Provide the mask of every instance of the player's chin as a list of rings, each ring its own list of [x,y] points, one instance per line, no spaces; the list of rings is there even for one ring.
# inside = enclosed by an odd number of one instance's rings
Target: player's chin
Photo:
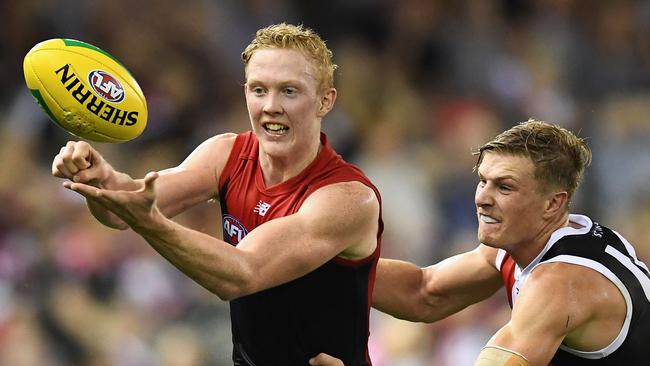
[[[478,241],[481,243],[491,247],[496,247],[498,242],[498,235],[497,235],[493,232],[486,230],[482,230],[479,226],[478,234],[477,232]]]
[[[266,154],[274,156],[283,156],[287,154],[291,151],[291,142],[289,139],[269,138],[267,136],[258,137],[260,144],[261,148]]]

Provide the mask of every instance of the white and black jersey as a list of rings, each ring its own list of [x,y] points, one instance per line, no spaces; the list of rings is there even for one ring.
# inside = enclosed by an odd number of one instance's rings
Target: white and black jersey
[[[650,365],[650,303],[650,275],[647,266],[638,259],[632,245],[618,233],[597,223],[583,215],[570,215],[570,220],[582,226],[581,230],[566,226],[554,232],[543,251],[524,269],[519,268],[505,251],[499,250],[496,266],[500,270],[509,291],[508,295],[511,305],[515,302],[520,288],[534,268],[543,263],[563,262],[588,267],[608,278],[619,289],[625,300],[627,308],[625,321],[616,338],[604,349],[589,352],[577,351],[562,344],[551,362],[553,366],[607,365],[615,366],[628,365]]]

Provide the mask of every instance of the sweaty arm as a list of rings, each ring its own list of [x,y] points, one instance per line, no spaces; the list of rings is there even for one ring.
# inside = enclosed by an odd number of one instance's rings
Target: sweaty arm
[[[177,267],[224,300],[228,300],[276,286],[307,274],[338,255],[353,259],[365,258],[375,250],[378,226],[379,204],[373,190],[358,182],[347,182],[326,186],[311,194],[296,213],[269,221],[255,228],[235,247],[225,242],[186,228],[160,217],[153,229],[139,232],[154,248]]]
[[[307,274],[336,256],[352,259],[364,258],[374,252],[377,242],[379,203],[373,190],[359,182],[345,182],[325,186],[312,193],[304,202],[298,212],[291,215],[271,220],[255,228],[235,247],[223,241],[197,231],[189,229],[165,217],[156,206],[155,173],[150,173],[145,178],[145,189],[133,192],[98,190],[87,185],[73,184],[70,188],[85,196],[100,200],[139,234],[159,253],[187,275],[222,299],[228,300],[276,286]]]
[[[514,360],[526,360],[532,366],[547,366],[566,336],[575,331],[585,338],[584,328],[596,319],[597,307],[591,299],[589,281],[584,279],[579,267],[560,263],[542,264],[531,273],[521,289],[513,307],[511,320],[493,336],[481,353],[475,365],[488,366],[503,365],[497,362],[487,362],[487,357],[499,348],[503,357],[505,349]]]
[[[496,253],[495,249],[481,245],[474,250],[451,257],[436,264],[425,268],[421,268],[411,263],[396,260],[380,259],[378,264],[373,297],[373,307],[381,311],[405,320],[425,322],[431,322],[441,319],[457,312],[470,305],[490,297],[503,285],[499,273],[493,264]]]
[[[179,166],[161,171],[156,181],[157,205],[161,212],[168,217],[172,217],[188,208],[212,198],[217,198],[218,177],[226,162],[236,136],[232,134],[223,134],[208,139],[196,148]],[[53,166],[53,174],[58,177],[69,178],[74,182],[84,183],[97,188],[110,190],[135,191],[144,189],[144,179],[132,179],[129,175],[115,170],[105,161],[101,155],[88,144],[84,142],[69,143],[55,159]],[[110,227],[120,229],[127,229],[128,225],[96,199],[86,196],[89,209],[95,218],[103,224]],[[63,184],[69,186],[71,182],[67,182]]]
[[[218,199],[218,181],[228,159],[237,135],[230,133],[215,136],[205,141],[196,148],[181,164],[176,167],[160,171],[156,184],[157,206],[166,217],[172,217],[199,203],[212,199]]]

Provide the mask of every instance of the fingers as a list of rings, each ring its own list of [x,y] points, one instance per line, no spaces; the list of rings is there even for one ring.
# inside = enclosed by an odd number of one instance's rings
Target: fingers
[[[52,174],[57,177],[73,179],[74,176],[81,171],[91,167],[92,148],[88,143],[81,141],[69,141],[59,152],[55,157],[52,164]]]
[[[91,165],[90,158],[91,160],[91,146],[85,142],[81,141],[74,144],[72,154],[72,161],[76,167],[78,167],[81,169],[88,169]]]
[[[82,195],[87,198],[92,199],[99,199],[103,197],[102,189],[92,186],[81,183],[75,183],[68,181],[63,182],[63,186],[68,189],[72,190]]]
[[[344,364],[341,360],[331,356],[324,353],[320,353],[320,354],[313,358],[309,359],[309,364],[313,366],[344,366]]]
[[[60,152],[61,158],[63,165],[64,170],[72,175],[76,174],[80,169],[87,167],[86,164],[80,163],[80,161],[86,162],[84,161],[86,160],[79,156],[80,152],[76,151],[77,143],[70,140]]]

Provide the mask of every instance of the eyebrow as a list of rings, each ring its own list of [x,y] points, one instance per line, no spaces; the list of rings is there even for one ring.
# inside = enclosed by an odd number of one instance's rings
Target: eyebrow
[[[496,178],[492,178],[491,180],[498,181],[508,180],[509,179],[515,181],[515,182],[519,180],[518,179],[516,176],[508,174],[509,175],[497,176]],[[486,179],[479,171],[478,174],[479,178],[482,179]]]
[[[279,85],[280,87],[293,86],[303,86],[306,84],[305,83],[297,79],[284,80],[284,81],[277,82],[273,82],[269,83],[261,80],[254,79],[250,79],[245,82],[245,84],[252,85],[269,85],[267,84]]]

